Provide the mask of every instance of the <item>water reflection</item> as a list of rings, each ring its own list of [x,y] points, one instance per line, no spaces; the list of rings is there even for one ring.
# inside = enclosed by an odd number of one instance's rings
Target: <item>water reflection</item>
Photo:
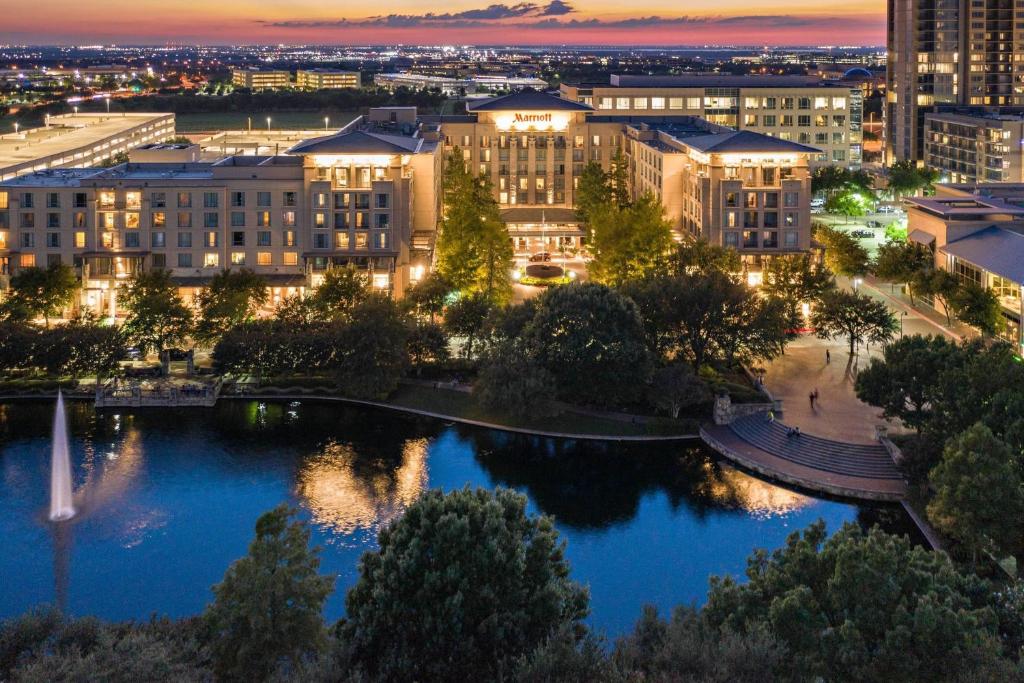
[[[641,498],[650,492],[662,490],[667,494],[673,509],[684,507],[699,518],[711,511],[733,510],[737,513],[764,518],[790,514],[813,503],[813,498],[770,484],[717,462],[706,449],[694,444],[606,444],[590,442],[562,442],[477,430],[464,430],[464,437],[473,443],[477,460],[498,483],[526,490],[544,512],[555,516],[560,523],[578,528],[601,528],[629,521],[636,515]]]
[[[397,517],[422,494],[428,485],[428,470],[427,466],[428,442],[424,437],[406,440],[396,463],[390,459],[360,457],[351,444],[332,441],[326,444],[321,452],[305,459],[297,476],[296,493],[304,502],[316,523],[329,528],[341,537],[359,530],[377,530]]]

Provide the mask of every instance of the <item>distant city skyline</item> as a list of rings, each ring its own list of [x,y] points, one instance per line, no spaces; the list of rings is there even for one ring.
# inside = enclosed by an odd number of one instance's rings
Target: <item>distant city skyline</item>
[[[665,0],[646,0],[624,13],[622,3],[610,1],[552,0],[497,3],[466,0],[445,3],[443,11],[424,12],[419,0],[391,0],[375,5],[376,10],[348,8],[310,0],[295,0],[286,5],[274,0],[226,0],[216,3],[182,0],[171,3],[148,0],[51,0],[5,18],[0,43],[73,45],[92,43],[146,44],[181,43],[210,44],[408,44],[673,46],[732,45],[808,46],[817,45],[883,45],[885,41],[885,7],[881,3],[856,0],[822,12],[823,4],[812,0],[783,0],[755,5],[746,0],[695,0],[685,6]]]

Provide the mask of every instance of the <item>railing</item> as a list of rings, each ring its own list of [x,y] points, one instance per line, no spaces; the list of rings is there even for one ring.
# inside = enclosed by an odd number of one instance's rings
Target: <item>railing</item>
[[[219,379],[215,384],[189,384],[179,385],[166,383],[148,387],[138,384],[124,384],[108,382],[96,387],[95,408],[126,407],[187,407],[191,406],[208,407],[215,405],[223,385],[223,380]]]

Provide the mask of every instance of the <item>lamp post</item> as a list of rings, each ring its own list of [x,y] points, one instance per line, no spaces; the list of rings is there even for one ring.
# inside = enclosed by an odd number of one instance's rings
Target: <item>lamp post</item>
[[[270,131],[271,123],[271,117],[267,117],[266,120],[267,124],[267,128],[268,132]]]
[[[109,114],[110,112],[110,97],[106,96],[104,99],[106,107],[106,113]]]
[[[20,124],[17,122],[13,123],[14,127],[15,135],[17,135],[19,131]]]
[[[329,125],[329,117],[324,117],[325,133],[328,129]]]
[[[78,112],[78,106],[73,106],[73,111],[75,116],[77,116]]]
[[[902,311],[900,317],[900,338],[902,339],[904,335],[904,318],[909,314],[905,311]]]

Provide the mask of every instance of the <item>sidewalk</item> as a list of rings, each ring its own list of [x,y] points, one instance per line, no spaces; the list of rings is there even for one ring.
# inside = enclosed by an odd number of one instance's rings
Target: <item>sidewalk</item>
[[[915,300],[915,305],[911,305],[909,296],[902,292],[900,285],[893,286],[870,276],[864,279],[861,289],[864,294],[883,301],[899,316],[904,313],[904,334],[915,334],[930,335],[941,334],[954,341],[959,341],[976,337],[978,333],[974,328],[954,320],[951,325],[944,314],[934,309],[922,300]]]

